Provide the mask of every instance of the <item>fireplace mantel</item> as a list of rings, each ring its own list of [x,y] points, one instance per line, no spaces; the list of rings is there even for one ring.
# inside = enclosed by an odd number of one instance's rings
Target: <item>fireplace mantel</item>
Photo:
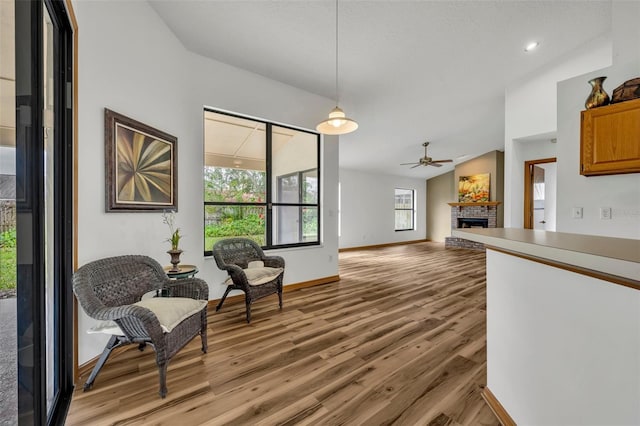
[[[496,206],[502,203],[498,201],[490,201],[488,202],[451,202],[447,204],[451,206],[456,207],[477,206]]]

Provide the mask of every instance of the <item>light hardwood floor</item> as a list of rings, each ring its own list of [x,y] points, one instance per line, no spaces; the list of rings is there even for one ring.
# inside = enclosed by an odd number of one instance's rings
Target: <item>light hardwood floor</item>
[[[448,249],[437,243],[420,243],[340,253],[340,282],[284,293],[284,310],[279,313],[275,294],[254,304],[251,326],[244,319],[244,303],[227,303],[218,314],[211,309],[209,316],[209,353],[202,355],[198,339],[194,340],[173,359],[168,368],[168,396],[163,400],[158,397],[158,375],[151,348],[140,353],[135,347],[108,361],[91,390],[84,394],[80,383],[75,391],[67,421],[67,425],[125,425],[156,424],[181,426],[207,424],[254,425],[297,424],[340,425],[498,425],[497,421],[479,395],[486,380],[485,299],[485,252]]]

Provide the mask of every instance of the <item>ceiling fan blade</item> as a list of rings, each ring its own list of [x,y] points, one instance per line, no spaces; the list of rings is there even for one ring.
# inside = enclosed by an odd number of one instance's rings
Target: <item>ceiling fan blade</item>
[[[410,168],[411,169],[418,167],[422,164],[418,163],[417,164]]]
[[[427,165],[430,165],[436,167],[442,167],[442,164],[438,164],[437,162],[431,162]]]
[[[449,159],[445,160],[436,160],[430,162],[432,163],[446,163],[453,162],[453,160]]]
[[[417,164],[417,165],[421,164],[419,162],[415,163],[417,162],[414,162],[410,163],[402,163],[399,165],[412,165]]]

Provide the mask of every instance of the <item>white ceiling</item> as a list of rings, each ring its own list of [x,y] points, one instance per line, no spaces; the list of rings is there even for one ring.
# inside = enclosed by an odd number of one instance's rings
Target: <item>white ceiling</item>
[[[504,95],[506,86],[523,78],[587,42],[611,31],[611,1],[403,1],[399,0],[377,1],[340,0],[339,8],[339,103],[348,116],[358,121],[360,127],[356,132],[340,137],[340,167],[415,177],[426,178],[451,170],[454,166],[409,168],[398,164],[418,160],[423,154],[422,142],[430,140],[429,155],[435,159],[456,158],[463,155],[475,156],[504,146]],[[335,2],[331,0],[305,1],[202,1],[148,0],[151,5],[188,50],[335,100]],[[541,43],[536,51],[526,54],[523,47],[533,39]]]

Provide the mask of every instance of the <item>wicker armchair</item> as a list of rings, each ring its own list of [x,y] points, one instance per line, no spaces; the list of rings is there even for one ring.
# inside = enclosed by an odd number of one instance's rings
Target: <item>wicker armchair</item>
[[[223,296],[216,308],[216,311],[220,310],[229,292],[233,290],[240,290],[245,293],[246,315],[247,322],[251,323],[251,304],[256,300],[269,295],[277,293],[279,300],[279,308],[282,309],[282,298],[283,278],[285,262],[283,258],[278,256],[265,256],[259,245],[250,239],[240,238],[229,238],[217,242],[213,247],[213,255],[219,269],[228,271],[229,277],[225,283],[227,287]]]
[[[90,317],[103,321],[104,332],[112,335],[84,387],[85,392],[89,389],[114,348],[128,344],[138,344],[141,351],[148,342],[155,350],[160,382],[159,393],[163,399],[167,394],[166,377],[168,363],[173,356],[197,335],[201,336],[203,353],[207,352],[207,314],[208,286],[205,281],[195,278],[188,278],[177,280],[170,280],[157,262],[149,257],[138,255],[129,255],[102,259],[84,265],[73,275],[73,290],[81,306]],[[166,311],[176,310],[178,306],[186,307],[179,313],[172,312],[173,322],[169,330],[157,317],[165,318]],[[144,302],[160,303],[169,308],[160,313],[152,307],[143,307]],[[146,298],[141,301],[143,295],[155,290],[157,295],[170,296],[167,298]],[[104,331],[107,327],[111,327],[111,331]]]

